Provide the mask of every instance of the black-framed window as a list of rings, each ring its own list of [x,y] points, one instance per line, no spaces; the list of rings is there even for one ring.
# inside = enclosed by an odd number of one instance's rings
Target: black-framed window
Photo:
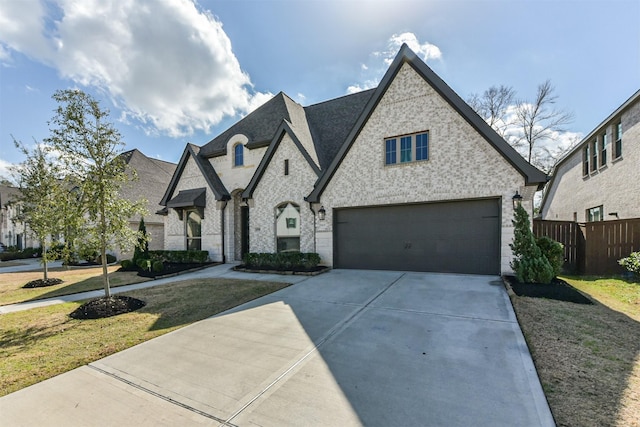
[[[202,216],[200,209],[196,208],[192,208],[190,209],[184,209],[183,211],[185,231],[185,244],[186,250],[201,250],[202,224]]]
[[[584,147],[583,152],[583,175],[586,175],[585,176],[589,174],[589,167],[590,155],[589,144],[588,144]]]
[[[620,158],[622,155],[622,125],[621,121],[618,121],[614,127],[614,158]]]
[[[600,166],[602,166],[606,165],[607,161],[607,149],[608,143],[606,130],[600,137]]]
[[[414,134],[401,136],[400,137],[386,138],[384,142],[385,152],[385,165],[391,165],[416,162],[421,161],[425,161],[429,159],[429,135],[427,131]]]
[[[596,207],[590,208],[586,210],[586,218],[588,222],[603,221],[604,219],[603,210],[603,206],[601,205]]]
[[[598,154],[597,139],[591,143],[591,153],[592,157],[591,162],[591,171],[595,171],[597,170],[598,160]]]
[[[240,143],[239,143],[234,146],[234,167],[244,166],[244,146]]]

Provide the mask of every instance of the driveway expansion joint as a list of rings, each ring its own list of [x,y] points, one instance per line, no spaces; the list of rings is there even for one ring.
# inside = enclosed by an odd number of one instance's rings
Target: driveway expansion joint
[[[160,394],[133,382],[125,379],[111,372],[102,369],[92,364],[86,366],[102,374],[110,377],[139,390],[187,410],[220,423],[225,423],[225,420],[180,402],[167,396]],[[233,426],[229,424],[223,424],[226,426]]]

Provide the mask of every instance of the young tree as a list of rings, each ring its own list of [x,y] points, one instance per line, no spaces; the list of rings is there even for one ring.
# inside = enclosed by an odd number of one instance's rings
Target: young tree
[[[566,131],[565,126],[573,121],[573,114],[564,111],[556,109],[554,105],[558,97],[554,93],[554,89],[549,79],[538,86],[535,100],[533,102],[523,101],[518,101],[516,108],[516,125],[521,129],[521,136],[516,140],[514,145],[524,144],[528,151],[528,159],[529,163],[534,163],[534,148],[542,141],[548,139],[553,139],[554,134]]]
[[[530,102],[526,100],[515,100],[516,94],[513,88],[502,85],[489,87],[482,95],[472,94],[467,102],[494,130],[522,154],[527,161],[545,172],[549,173],[560,158],[570,150],[579,140],[577,135],[567,134],[565,126],[571,123],[573,116],[569,112],[555,108],[556,97],[552,83],[548,80],[538,86],[535,100]]]
[[[52,119],[49,123],[51,135],[46,141],[58,152],[65,168],[67,175],[77,183],[85,217],[85,228],[82,234],[86,244],[96,249],[102,259],[103,280],[106,299],[111,296],[107,265],[107,251],[116,245],[130,249],[136,242],[137,233],[129,227],[128,219],[132,216],[143,212],[143,201],[133,202],[119,197],[119,189],[130,179],[125,170],[126,165],[121,155],[123,144],[119,133],[108,120],[109,112],[100,108],[99,102],[89,95],[79,90],[59,90],[53,95],[53,99],[59,104]]]
[[[48,281],[48,262],[56,258],[56,253],[47,251],[53,236],[61,232],[62,216],[58,205],[58,201],[63,189],[59,164],[48,155],[49,149],[37,143],[34,149],[30,150],[14,138],[14,145],[27,157],[24,161],[11,169],[18,181],[20,192],[14,201],[20,204],[20,212],[16,219],[25,223],[35,235],[40,243],[42,250],[43,276],[44,280]]]
[[[481,96],[473,93],[467,102],[499,135],[506,139],[506,134],[507,130],[511,124],[511,118],[507,116],[509,108],[514,104],[515,92],[513,88],[503,85],[498,86],[492,86],[483,92]]]
[[[149,240],[146,228],[143,217],[142,216],[139,223],[138,234],[138,238],[137,243],[135,247],[133,256],[132,260],[136,266],[139,259],[149,259],[149,249],[148,240]]]

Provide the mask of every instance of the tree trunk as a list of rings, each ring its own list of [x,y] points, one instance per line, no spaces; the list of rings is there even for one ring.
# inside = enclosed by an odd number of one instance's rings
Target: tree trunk
[[[48,280],[48,276],[47,255],[47,250],[46,241],[42,241],[44,242],[41,242],[42,252],[42,260],[43,264],[44,280]]]
[[[111,296],[110,289],[107,264],[106,251],[105,246],[103,243],[101,250],[101,255],[103,274],[104,283],[105,297],[108,298]]]

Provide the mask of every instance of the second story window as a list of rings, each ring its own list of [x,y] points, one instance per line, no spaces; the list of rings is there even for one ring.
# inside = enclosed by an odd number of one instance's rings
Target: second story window
[[[613,157],[616,159],[621,157],[622,155],[622,125],[620,120],[615,126],[614,129],[614,152]]]
[[[601,142],[600,149],[600,166],[602,166],[606,165],[607,159],[607,136],[606,131],[601,135],[600,142]]]
[[[597,143],[597,139],[590,144],[592,145],[591,150],[592,159],[591,162],[591,171],[596,171],[597,167],[598,151]]]
[[[416,134],[385,139],[385,165],[394,165],[400,163],[410,163],[420,161],[425,161],[429,159],[428,148],[428,131]]]
[[[583,152],[583,175],[586,176],[589,174],[589,161],[590,157],[589,148],[589,144],[588,144],[584,147]]]
[[[234,146],[234,158],[233,163],[234,167],[243,166],[244,164],[243,156],[244,154],[244,149],[243,144],[239,143]]]

